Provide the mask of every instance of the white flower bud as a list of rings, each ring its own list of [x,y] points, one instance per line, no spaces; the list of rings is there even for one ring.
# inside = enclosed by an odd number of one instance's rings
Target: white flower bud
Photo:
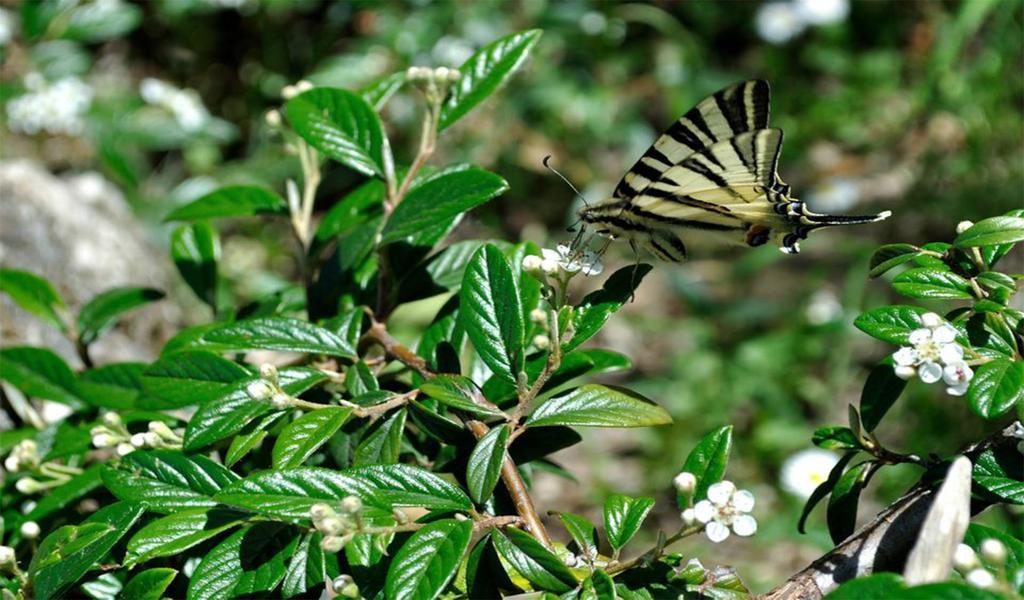
[[[264,363],[260,365],[259,370],[260,376],[264,379],[274,382],[278,381],[278,371],[275,365],[268,363]]]
[[[104,432],[93,436],[92,439],[92,444],[97,448],[107,448],[116,445],[117,441],[109,434]]]
[[[359,588],[351,576],[347,575],[340,575],[332,581],[332,586],[336,593],[341,596],[347,598],[359,598],[360,596]]]
[[[280,392],[275,392],[271,398],[271,404],[275,409],[282,410],[289,408],[292,404],[291,397],[284,393]]]
[[[136,450],[136,447],[129,443],[121,442],[116,447],[116,453],[120,456],[125,456]]]
[[[15,485],[16,489],[23,494],[32,494],[40,491],[40,482],[28,477],[17,480]]]
[[[146,439],[144,433],[136,433],[131,436],[130,440],[130,444],[135,448],[144,448],[146,445]]]
[[[1000,565],[1004,564],[1007,558],[1007,550],[1004,544],[997,539],[989,538],[982,541],[980,548],[981,556],[989,563],[993,565]]]
[[[281,126],[282,120],[281,113],[277,110],[269,110],[265,115],[265,120],[268,126],[272,128],[277,128]]]
[[[314,84],[307,80],[302,80],[298,81],[295,87],[299,93],[301,93],[311,90],[315,87]]]
[[[561,265],[557,261],[549,260],[542,260],[541,268],[544,274],[551,276],[558,275],[561,269]]]
[[[90,435],[95,436],[104,433],[108,433],[109,429],[104,426],[95,426],[90,429]]]
[[[933,328],[938,327],[944,323],[944,319],[939,315],[935,313],[929,312],[921,315],[921,321],[924,326],[929,328]]]
[[[995,578],[989,571],[983,568],[978,568],[969,572],[965,577],[967,583],[974,587],[985,589],[992,587],[995,583]]]
[[[696,476],[692,473],[684,471],[678,474],[673,480],[673,484],[680,494],[689,495],[695,491],[697,483]]]
[[[122,424],[122,420],[119,414],[115,412],[106,412],[102,418],[104,424],[109,427],[114,428],[120,427]]]
[[[16,457],[12,454],[5,458],[4,463],[6,470],[12,473],[16,473],[20,470],[20,466],[18,461]]]
[[[681,512],[681,519],[684,525],[688,527],[696,523],[697,519],[696,515],[695,510],[691,508],[688,508]]]
[[[15,564],[16,558],[14,548],[7,546],[0,546],[0,566],[6,567]]]
[[[960,543],[955,550],[953,560],[953,565],[956,570],[962,572],[967,572],[979,565],[977,557],[973,549],[968,544]]]
[[[550,340],[548,336],[544,335],[537,335],[533,338],[532,342],[535,347],[542,350],[548,348],[550,344]]]
[[[151,421],[148,425],[149,431],[157,435],[161,438],[168,441],[177,440],[177,437],[171,429],[162,421]]]
[[[433,76],[436,81],[441,82],[447,83],[449,75],[449,69],[443,66],[435,68],[433,72]]]
[[[311,518],[314,523],[321,521],[324,519],[335,515],[335,511],[326,503],[316,503],[310,507],[310,514]]]
[[[339,536],[325,536],[321,541],[320,545],[322,550],[329,553],[336,553],[342,550],[347,540],[343,537]]]
[[[531,321],[538,324],[542,324],[546,321],[547,317],[547,313],[543,309],[537,308],[531,311],[529,315]]]
[[[296,86],[290,85],[286,85],[281,91],[281,95],[283,99],[288,100],[298,95],[299,91]]]
[[[974,225],[973,221],[965,220],[958,223],[956,227],[956,233],[961,234]]]
[[[316,525],[317,529],[326,535],[335,536],[342,534],[345,530],[345,525],[338,517],[329,516],[318,521]]]
[[[541,257],[533,255],[528,255],[523,258],[522,266],[525,271],[532,273],[536,273],[542,271],[542,261]]]
[[[257,380],[249,383],[246,387],[247,394],[253,399],[259,401],[267,400],[274,393],[272,387],[262,380]]]
[[[156,448],[160,447],[162,441],[160,437],[156,434],[152,432],[145,432],[143,434],[145,445],[152,448]]]
[[[462,75],[458,69],[450,69],[448,75],[448,80],[450,83],[454,83],[460,80]]]
[[[26,521],[21,525],[20,530],[21,535],[27,539],[32,540],[37,539],[41,532],[40,527],[36,521]]]
[[[363,503],[357,496],[349,495],[342,500],[341,505],[343,512],[351,514],[357,513],[361,511],[363,507]]]

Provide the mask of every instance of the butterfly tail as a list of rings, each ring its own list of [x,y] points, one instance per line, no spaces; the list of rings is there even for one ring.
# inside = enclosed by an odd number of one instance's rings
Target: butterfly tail
[[[882,221],[892,215],[891,211],[884,211],[874,215],[837,215],[817,214],[808,212],[803,215],[813,228],[832,226],[850,225],[867,224]]]

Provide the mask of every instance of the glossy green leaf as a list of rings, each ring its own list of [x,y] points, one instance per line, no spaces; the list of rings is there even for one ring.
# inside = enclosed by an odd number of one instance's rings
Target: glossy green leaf
[[[587,519],[581,516],[570,513],[559,513],[559,517],[563,524],[566,530],[570,535],[582,555],[587,556],[597,556],[599,551],[596,529],[594,525]]]
[[[154,568],[140,572],[132,577],[125,585],[119,596],[119,600],[160,600],[164,597],[164,593],[178,574],[178,570],[171,568]]]
[[[969,585],[961,581],[952,581],[908,587],[904,585],[901,577],[892,573],[878,573],[873,575],[847,581],[826,596],[826,600],[856,600],[890,598],[901,600],[998,600],[1005,597],[1001,594]]]
[[[120,499],[138,504],[153,512],[167,514],[186,509],[216,506],[211,497],[225,486],[239,479],[237,475],[207,457],[199,455],[189,456],[173,450],[139,450],[124,456],[119,464],[108,465],[103,472],[103,480],[108,489]]]
[[[432,257],[425,268],[433,283],[444,288],[455,289],[461,284],[466,267],[477,251],[484,245],[490,243],[500,247],[501,242],[480,240],[465,240],[452,243],[443,250]]]
[[[871,464],[870,462],[862,462],[846,471],[837,481],[832,491],[829,501],[827,515],[828,528],[834,544],[838,544],[852,534],[855,528],[860,494],[866,482],[866,476]]]
[[[460,66],[461,78],[453,86],[440,114],[438,129],[443,130],[463,116],[497,90],[522,64],[530,51],[540,38],[541,31],[536,29],[514,34],[495,41],[482,48],[475,53]]]
[[[282,469],[299,466],[332,436],[346,422],[353,409],[346,407],[329,407],[306,413],[285,427],[278,437],[273,447],[272,456],[274,469]]]
[[[508,184],[497,175],[475,167],[461,170],[439,172],[436,176],[430,177],[412,187],[387,221],[382,232],[382,243],[391,243],[444,224],[465,212],[499,195],[508,189]]]
[[[181,510],[151,521],[135,533],[128,541],[125,566],[130,568],[155,558],[177,555],[242,523],[245,515],[226,509],[205,507]]]
[[[341,89],[325,87],[318,87],[298,95],[286,103],[285,112],[293,128],[308,143],[327,156],[365,175],[382,177],[393,170],[390,146],[380,119],[369,104],[357,94]]]
[[[722,480],[728,463],[732,440],[732,426],[724,426],[705,435],[689,454],[681,471],[694,474],[697,480],[697,486],[692,498],[699,500],[705,497],[710,486]]]
[[[406,72],[397,72],[382,78],[361,89],[360,93],[363,99],[376,111],[380,111],[393,94],[397,92],[406,82]]]
[[[236,531],[208,552],[190,577],[187,595],[189,600],[225,600],[239,596],[252,597],[274,590],[284,578],[288,558],[293,553],[299,538],[290,528],[276,523],[262,523]]]
[[[980,454],[975,461],[972,474],[974,482],[978,485],[1007,503],[1020,505],[1024,504],[1024,455],[1017,451],[1015,447],[1007,445],[1001,447],[988,449]]]
[[[287,212],[287,204],[279,195],[268,189],[255,186],[244,186],[238,185],[219,188],[183,206],[176,208],[166,217],[164,221],[185,220],[189,221],[230,217],[250,216],[260,214],[282,214]]]
[[[902,305],[895,305],[882,307],[870,310],[857,317],[853,324],[860,330],[877,339],[896,345],[904,345],[908,343],[909,334],[914,330],[922,327],[921,316],[929,311],[921,307]]]
[[[466,269],[460,294],[460,316],[461,322],[481,359],[496,375],[514,384],[523,368],[523,348],[524,326],[519,293],[508,261],[497,247],[488,244],[477,252]]]
[[[895,267],[905,263],[915,258],[920,255],[921,249],[914,245],[902,243],[884,245],[877,249],[871,257],[869,265],[869,277],[875,278],[881,275]]]
[[[184,434],[184,450],[193,451],[219,441],[240,431],[249,423],[265,414],[274,410],[268,400],[255,400],[248,393],[247,386],[254,381],[259,381],[258,376],[235,383],[224,395],[210,399],[201,404],[199,408],[189,421]],[[319,371],[305,368],[280,369],[279,380],[285,392],[295,396],[326,379],[326,375]]]
[[[325,582],[332,579],[338,575],[338,568],[336,555],[324,552],[319,545],[322,539],[320,532],[314,531],[303,535],[289,560],[286,573],[282,584],[281,593],[286,598],[297,597],[308,597],[312,595],[314,590],[325,585]]]
[[[372,487],[374,491],[373,496],[378,504],[389,510],[394,507],[422,507],[434,510],[461,510],[468,511],[472,509],[472,502],[461,489],[436,475],[419,467],[401,464],[373,465],[344,469],[342,473]]]
[[[639,530],[643,522],[655,503],[654,498],[644,497],[631,497],[623,495],[611,495],[606,499],[603,512],[605,531],[610,545],[617,551],[627,544]]]
[[[371,483],[341,472],[317,467],[299,467],[290,469],[256,472],[226,487],[216,494],[215,499],[222,504],[293,523],[308,523],[310,518],[309,512],[312,505],[321,502],[336,503],[350,495],[358,496],[365,504],[390,512],[390,505],[377,498],[376,489]]]
[[[899,397],[907,385],[907,381],[896,376],[891,358],[887,358],[869,373],[862,390],[859,405],[863,428],[869,432],[873,431],[881,421],[884,416]]]
[[[957,248],[964,248],[1002,244],[1024,241],[1024,217],[1006,216],[998,216],[985,219],[975,224],[958,235],[953,243]]]
[[[61,315],[66,309],[64,302],[59,295],[48,281],[30,272],[12,269],[0,269],[0,292],[7,294],[18,306],[43,320],[49,324],[61,330],[65,329]]]
[[[46,600],[60,596],[66,589],[77,581],[104,556],[128,531],[143,513],[143,507],[124,502],[116,502],[97,511],[78,526],[65,526],[48,535],[41,543],[30,564],[28,574],[33,582],[36,598]]]
[[[268,434],[268,429],[272,428],[278,420],[283,419],[287,414],[283,412],[275,411],[251,422],[234,436],[224,456],[224,464],[230,468],[248,454],[259,447]]]
[[[82,402],[78,395],[78,383],[74,374],[65,362],[56,354],[48,349],[29,347],[13,347],[0,350],[0,378],[8,382],[20,390],[28,397],[44,400],[51,400],[75,407],[81,406]]]
[[[862,600],[868,598],[884,598],[893,597],[905,589],[902,583],[902,579],[899,575],[892,573],[879,573],[868,576],[848,581],[826,596],[830,600]]]
[[[252,377],[251,373],[244,367],[209,351],[196,350],[177,352],[161,358],[148,367],[143,374],[141,382],[143,389],[150,398],[141,403],[142,408],[161,409],[172,409],[202,403],[212,399],[223,397],[239,382]]]
[[[671,417],[663,408],[634,392],[616,387],[594,384],[586,384],[565,394],[546,401],[532,413],[527,423],[527,427],[538,427],[560,425],[583,427],[640,427],[660,425],[671,423]]]
[[[87,345],[93,342],[97,337],[116,323],[121,314],[155,301],[162,299],[165,295],[162,291],[150,288],[134,287],[121,287],[106,291],[92,298],[80,311],[78,315],[78,322],[79,338],[82,343]]]
[[[129,410],[135,408],[142,390],[142,374],[147,367],[146,363],[130,362],[110,363],[89,369],[80,373],[77,389],[78,395],[90,405],[115,410]]]
[[[216,298],[218,263],[220,256],[220,246],[216,231],[207,222],[179,226],[172,234],[170,248],[172,260],[184,280],[198,297],[209,306],[217,308]]]
[[[812,511],[819,502],[832,492],[842,476],[846,467],[853,458],[857,456],[858,452],[854,451],[850,451],[843,455],[832,468],[827,479],[816,487],[805,503],[800,517],[798,521],[797,529],[799,533],[804,534],[806,533],[805,529],[806,521]]]
[[[638,264],[621,268],[608,278],[601,289],[586,295],[573,312],[573,328],[575,333],[571,339],[563,342],[563,353],[577,347],[598,332],[612,315],[620,309],[622,305],[629,301],[645,276],[651,271],[651,266],[646,264]]]
[[[981,365],[970,382],[968,390],[968,401],[974,412],[987,419],[997,418],[1019,404],[1024,403],[1024,361],[999,358]]]
[[[351,358],[355,358],[355,350],[348,341],[328,330],[307,321],[285,317],[262,317],[221,324],[205,330],[189,345],[194,349],[200,349],[215,352],[238,352],[254,350],[274,350],[288,352],[299,352]]]
[[[41,521],[46,517],[57,512],[62,511],[79,499],[102,485],[101,476],[103,464],[95,464],[85,469],[81,474],[73,477],[63,484],[50,490],[46,494],[39,497],[38,501],[27,514],[23,515],[21,522],[28,521]]]
[[[973,297],[970,284],[968,280],[952,272],[924,267],[920,267],[905,271],[894,278],[892,285],[897,292],[912,298],[941,299],[968,299]]]
[[[1024,566],[1024,542],[1003,531],[972,522],[969,526],[964,538],[963,542],[980,554],[982,542],[988,539],[995,539],[1002,543],[1007,551],[1005,566],[1009,573],[1015,573]]]
[[[824,449],[852,449],[857,450],[861,449],[861,444],[855,433],[848,427],[824,427],[816,430],[813,435],[812,439],[812,443],[817,446]]]
[[[388,570],[384,591],[388,600],[432,600],[440,595],[455,576],[472,537],[472,525],[471,521],[442,520],[431,523],[416,531],[405,543],[392,560]]]
[[[499,554],[514,568],[516,572],[539,589],[562,593],[577,587],[577,579],[560,559],[542,545],[529,534],[516,528],[508,528],[504,534],[496,529],[492,533],[492,540]]]
[[[389,464],[397,462],[401,452],[402,441],[407,413],[404,408],[396,411],[386,418],[380,419],[371,426],[354,451],[353,464],[358,465]]]
[[[490,498],[501,475],[502,464],[506,455],[505,451],[509,435],[508,425],[501,425],[491,430],[478,441],[468,459],[466,476],[467,488],[475,502],[482,504]]]
[[[1007,243],[982,246],[980,250],[984,261],[990,267],[994,266],[1001,258],[1009,253],[1013,248],[1015,244],[1012,242]],[[1004,216],[1020,218],[1024,218],[1024,208],[1009,211]]]
[[[419,388],[424,394],[453,409],[492,418],[501,416],[502,412],[498,408],[480,405],[473,398],[482,397],[480,391],[470,379],[459,375],[438,375],[422,383]]]
[[[316,231],[311,254],[315,255],[319,249],[323,247],[336,237],[350,233],[357,227],[362,227],[375,216],[381,212],[386,193],[386,187],[383,181],[377,179],[373,179],[361,185],[348,194],[328,210],[321,220]]]

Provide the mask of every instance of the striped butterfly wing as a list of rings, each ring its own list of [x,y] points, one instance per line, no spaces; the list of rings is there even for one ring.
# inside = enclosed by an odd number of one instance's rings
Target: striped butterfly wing
[[[768,83],[763,80],[752,80],[733,85],[706,98],[685,114],[663,133],[626,174],[616,187],[613,196],[618,199],[626,199],[634,197],[660,178],[670,167],[680,164],[688,158],[706,148],[745,132],[767,128],[768,122],[770,93]]]

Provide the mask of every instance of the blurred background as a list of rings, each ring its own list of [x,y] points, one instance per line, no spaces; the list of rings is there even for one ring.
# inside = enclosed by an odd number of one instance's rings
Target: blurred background
[[[765,590],[830,547],[822,513],[812,516],[807,536],[795,532],[800,507],[831,458],[805,454],[815,427],[845,423],[846,405],[856,403],[868,369],[895,349],[871,340],[850,325],[860,310],[895,300],[884,282],[866,280],[868,256],[879,243],[949,241],[959,220],[977,220],[1024,206],[1024,4],[1019,0],[848,2],[844,0],[606,2],[580,0],[466,1],[161,0],[133,3],[122,0],[0,1],[0,263],[49,276],[73,306],[110,285],[150,283],[172,290],[175,301],[150,310],[105,342],[108,359],[149,358],[177,327],[211,318],[176,277],[166,258],[169,230],[160,220],[172,208],[226,183],[257,182],[279,190],[300,170],[264,117],[281,103],[281,89],[304,78],[317,85],[358,89],[412,65],[456,67],[481,45],[519,29],[542,28],[545,33],[522,72],[507,87],[443,135],[435,162],[473,161],[506,177],[512,190],[466,219],[455,237],[487,237],[552,245],[565,237],[575,209],[571,192],[540,165],[547,153],[592,202],[602,199],[658,134],[698,100],[730,83],[759,76],[772,85],[772,125],[786,130],[780,174],[818,212],[895,212],[886,223],[817,234],[792,258],[773,248],[695,249],[688,264],[656,268],[596,343],[631,356],[634,369],[615,376],[669,409],[676,424],[655,430],[591,431],[583,443],[557,457],[578,481],[536,473],[540,509],[569,509],[595,517],[607,493],[649,494],[660,499],[652,524],[677,528],[669,482],[696,441],[713,427],[734,424],[734,458],[727,477],[756,493],[761,531],[753,539],[679,547],[712,563],[735,564],[755,590]],[[222,225],[224,292],[238,304],[294,285],[293,245],[285,222],[241,220]],[[913,381],[878,434],[893,450],[953,453],[985,427],[959,399]],[[398,161],[408,161],[415,149],[420,103],[403,90],[382,111]],[[917,471],[891,467],[876,478],[861,504],[862,521],[911,485]],[[0,307],[5,343],[58,343],[7,304]],[[324,211],[361,181],[358,175],[331,164],[316,201]],[[404,307],[394,318],[406,338],[432,316],[443,297]],[[1021,532],[1021,514],[985,514],[982,519]],[[612,248],[605,261],[612,267],[633,262],[629,249]],[[1024,270],[1019,251],[1009,270]]]

